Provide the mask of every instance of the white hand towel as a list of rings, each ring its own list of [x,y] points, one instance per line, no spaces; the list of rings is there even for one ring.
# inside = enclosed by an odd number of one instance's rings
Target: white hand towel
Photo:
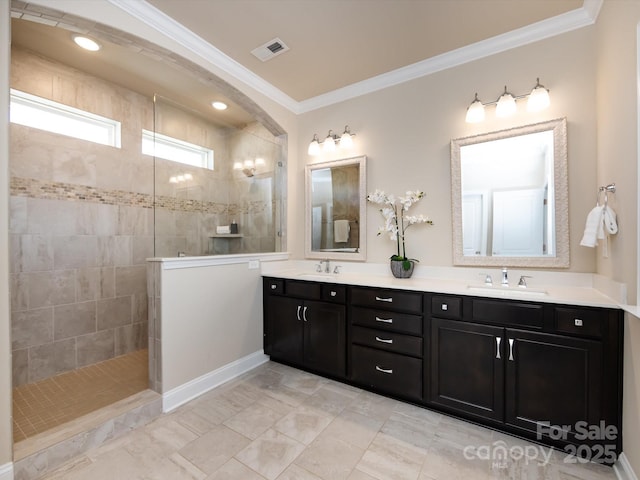
[[[615,211],[608,206],[603,208],[603,217],[604,229],[607,234],[613,235],[618,232],[618,228],[616,215]]]
[[[344,243],[348,242],[350,229],[349,222],[348,220],[334,220],[334,242],[339,243]]]
[[[585,226],[583,237],[580,243],[581,246],[590,247],[596,247],[598,237],[603,225],[603,206],[597,205],[588,214]]]

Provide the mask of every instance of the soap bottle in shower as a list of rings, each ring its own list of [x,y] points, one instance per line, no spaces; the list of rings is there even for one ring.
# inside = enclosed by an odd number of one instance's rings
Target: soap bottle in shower
[[[231,223],[230,226],[230,233],[233,234],[238,234],[238,225],[234,219]]]

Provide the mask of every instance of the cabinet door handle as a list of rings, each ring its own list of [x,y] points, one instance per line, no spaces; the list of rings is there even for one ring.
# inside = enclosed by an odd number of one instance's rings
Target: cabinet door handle
[[[276,284],[271,284],[271,286],[270,286],[272,290],[274,290],[278,287],[277,286]]]
[[[306,323],[308,321],[306,316],[306,312],[308,307],[306,306],[304,306],[303,311],[303,318]]]
[[[301,321],[300,313],[301,305],[298,305],[297,308],[296,317],[297,315],[297,320]]]
[[[575,318],[574,321],[574,325],[578,327],[582,327],[583,325],[583,320],[578,318]]]
[[[337,292],[335,291],[331,291],[330,294],[331,297],[335,297],[337,294]]]
[[[448,309],[448,304],[444,303],[442,304],[441,305],[441,310],[443,311],[447,311]]]
[[[391,344],[393,343],[393,339],[384,339],[377,336],[376,335],[375,340],[382,343]]]
[[[509,359],[510,361],[514,361],[513,350],[514,343],[514,339],[510,339],[508,340],[509,344]]]
[[[384,369],[378,366],[375,367],[377,371],[387,374],[393,374],[393,370],[391,369]]]
[[[392,297],[386,298],[384,298],[376,296],[375,299],[376,301],[387,302],[392,303],[393,302],[393,298]]]
[[[496,337],[496,359],[501,359],[501,350],[500,352],[501,337]]]
[[[385,323],[391,324],[393,323],[393,319],[392,318],[386,319],[375,316],[375,321]]]

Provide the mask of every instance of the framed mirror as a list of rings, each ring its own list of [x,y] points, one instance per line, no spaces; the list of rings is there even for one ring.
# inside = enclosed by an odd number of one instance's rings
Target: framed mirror
[[[451,163],[453,226],[453,265],[563,268],[569,266],[568,194],[566,118],[521,127],[451,140]]]
[[[306,165],[305,226],[305,253],[307,258],[366,261],[366,156],[359,156],[340,160]]]

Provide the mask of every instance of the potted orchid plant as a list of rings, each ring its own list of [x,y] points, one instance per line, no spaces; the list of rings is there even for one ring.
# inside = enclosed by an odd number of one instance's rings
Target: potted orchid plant
[[[367,200],[372,203],[377,204],[381,206],[380,211],[386,222],[379,229],[377,235],[388,234],[390,239],[396,242],[397,246],[397,253],[391,256],[391,270],[395,277],[402,278],[406,278],[411,277],[416,259],[408,258],[406,254],[405,241],[406,230],[413,225],[422,223],[432,225],[434,223],[428,218],[423,215],[411,216],[407,214],[409,208],[425,196],[424,192],[418,190],[414,191],[407,191],[405,196],[400,196],[396,197],[381,190],[375,190],[375,192],[368,195]]]

